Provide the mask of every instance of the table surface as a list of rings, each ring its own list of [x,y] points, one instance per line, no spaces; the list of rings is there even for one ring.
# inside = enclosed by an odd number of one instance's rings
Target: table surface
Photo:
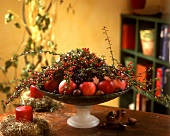
[[[51,112],[36,112],[34,113],[34,117],[39,116],[47,120],[54,130],[56,136],[80,136],[78,135],[85,136],[170,136],[170,116],[168,115],[159,114],[146,112],[136,111],[125,109],[126,113],[121,121],[121,122],[125,123],[128,122],[128,118],[132,117],[136,119],[137,119],[137,123],[134,125],[128,125],[127,128],[123,129],[119,129],[119,128],[115,126],[109,127],[104,127],[98,126],[93,128],[83,129],[74,128],[67,125],[67,119],[72,116],[75,115],[76,111],[75,106],[66,104],[64,109],[63,110],[50,113]],[[113,111],[119,110],[124,108],[117,108],[105,106],[98,105],[94,105],[91,110],[91,114],[96,116],[100,121],[101,123],[106,122],[106,116],[109,112],[115,110]],[[7,113],[0,115],[0,120],[4,117],[10,114],[14,114],[12,111],[11,113]]]

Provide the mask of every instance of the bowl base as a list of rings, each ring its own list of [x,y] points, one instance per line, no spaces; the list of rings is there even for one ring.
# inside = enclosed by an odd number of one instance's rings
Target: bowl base
[[[98,126],[100,122],[99,119],[94,116],[90,114],[91,108],[91,106],[75,106],[77,110],[77,111],[76,115],[75,115],[71,117],[67,120],[67,124],[72,127],[77,128],[92,128]]]

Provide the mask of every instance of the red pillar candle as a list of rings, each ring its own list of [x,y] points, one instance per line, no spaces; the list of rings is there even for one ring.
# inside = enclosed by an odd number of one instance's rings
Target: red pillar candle
[[[36,86],[32,85],[30,87],[30,97],[35,98],[35,99],[37,98],[41,98],[45,95],[40,91],[38,90]]]
[[[30,121],[30,123],[33,119],[33,110],[31,106],[20,106],[15,109],[16,121]]]

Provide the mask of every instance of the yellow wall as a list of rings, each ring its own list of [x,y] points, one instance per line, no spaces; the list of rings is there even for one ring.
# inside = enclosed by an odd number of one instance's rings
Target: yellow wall
[[[130,5],[129,0],[106,0],[108,1],[102,0],[71,0],[65,1],[62,5],[58,5],[57,14],[57,21],[56,26],[54,30],[55,35],[58,46],[58,52],[65,52],[72,49],[83,47],[88,47],[92,51],[100,55],[102,54],[106,56],[108,63],[110,63],[109,50],[105,49],[109,46],[105,40],[105,36],[102,31],[102,29],[105,25],[108,28],[109,32],[108,32],[112,43],[112,47],[114,51],[114,56],[119,60],[119,50],[120,30],[119,32],[120,26],[120,13],[128,13],[130,10]],[[20,42],[25,31],[16,29],[13,25],[4,25],[4,15],[8,9],[10,9],[21,15],[21,6],[22,2],[20,2],[13,0],[4,1],[6,0],[0,0],[1,4],[0,19],[0,41],[0,45],[1,49],[0,52],[0,56],[5,60],[10,57],[18,50]],[[75,11],[75,15],[71,11],[67,14],[67,8],[70,2],[72,5],[72,7]],[[118,100],[116,100],[110,105],[118,106]],[[2,65],[2,60],[0,62]]]
[[[23,29],[21,30],[16,29],[13,25],[9,24],[10,25],[5,25],[4,22],[4,16],[6,13],[9,8],[20,15],[21,15],[21,4],[23,3],[16,1],[18,0],[7,0],[9,1],[4,0],[0,0],[0,35],[0,65],[3,66],[5,61],[10,58],[12,57],[13,53],[17,52],[23,35]],[[4,99],[5,99],[5,94],[4,94],[0,92],[0,113],[4,112],[2,111],[1,100]],[[4,75],[3,77],[2,72],[0,72],[0,81],[4,81]],[[11,71],[7,77],[10,78],[14,77],[9,75],[13,75],[14,71]],[[10,105],[8,106],[7,107],[7,111],[11,109],[13,107]]]
[[[57,21],[55,27],[53,28],[55,37],[56,37],[56,41],[58,45],[58,52],[62,53],[72,49],[84,47],[88,47],[92,51],[100,55],[102,54],[105,55],[108,63],[111,63],[111,60],[109,56],[109,50],[105,49],[109,46],[105,40],[105,36],[102,31],[102,29],[105,25],[108,29],[108,33],[110,37],[115,58],[119,60],[120,48],[120,13],[130,13],[131,11],[130,4],[130,0],[66,0],[62,5],[58,5],[57,14],[56,13]],[[21,11],[22,1],[12,0],[0,0],[1,5],[0,12],[0,59],[0,65],[2,65],[4,60],[9,59],[14,53],[18,52],[22,52],[22,48],[19,48],[24,34],[24,29],[18,30],[14,26],[10,24],[8,25],[4,25],[4,16],[7,10],[10,9],[21,15]],[[118,106],[118,98],[106,104],[113,106]],[[72,5],[72,9],[76,10],[74,15],[71,11],[67,14],[67,9],[70,2]],[[0,96],[0,100],[5,98],[1,92]],[[1,78],[0,81],[4,80],[1,73],[0,75]],[[0,113],[2,112],[1,105],[0,107]],[[160,3],[160,0],[157,0],[157,3]],[[154,0],[149,0],[152,1]]]

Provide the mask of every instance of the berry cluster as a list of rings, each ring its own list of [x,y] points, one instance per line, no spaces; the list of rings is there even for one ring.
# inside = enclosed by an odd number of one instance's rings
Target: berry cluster
[[[120,73],[120,75],[118,75],[119,71],[121,73],[125,73],[125,68],[124,70],[120,64],[118,68],[122,70],[121,71],[116,68],[113,66],[108,66],[105,61],[104,57],[102,58],[98,57],[95,53],[91,53],[89,49],[87,48],[77,48],[77,49],[69,51],[69,52],[63,54],[59,54],[59,59],[51,66],[44,66],[40,72],[36,71],[29,70],[30,74],[29,78],[27,79],[21,80],[21,84],[16,87],[16,91],[10,98],[8,102],[5,102],[5,104],[9,103],[12,100],[19,96],[22,91],[26,88],[30,88],[30,85],[35,85],[40,87],[38,88],[42,88],[46,82],[52,79],[56,79],[59,81],[66,80],[68,84],[70,80],[74,81],[77,85],[79,85],[83,82],[88,82],[92,81],[94,77],[98,78],[100,82],[101,81],[107,76],[111,79],[122,77]]]
[[[109,75],[109,69],[104,59],[97,57],[95,53],[90,53],[89,49],[87,48],[81,48],[83,49],[78,49],[72,50],[68,52],[65,54],[60,55],[60,58],[56,64],[56,66],[61,73],[62,70],[64,77],[65,80],[72,79],[75,83],[80,84],[85,81],[92,81],[92,78],[96,76],[100,79],[104,77],[107,72]],[[57,75],[58,77],[58,74]]]
[[[129,63],[128,68],[126,68],[116,60],[117,64],[110,66],[106,64],[104,57],[103,58],[98,57],[95,53],[91,53],[88,48],[87,48],[78,49],[80,48],[73,50],[63,54],[56,54],[59,55],[59,59],[51,66],[44,66],[40,72],[30,70],[30,75],[28,79],[21,80],[21,84],[16,87],[16,92],[10,97],[8,101],[4,101],[5,104],[7,104],[11,101],[19,96],[23,90],[30,87],[30,85],[35,85],[39,87],[39,88],[43,88],[46,82],[50,80],[56,79],[60,82],[64,80],[68,83],[68,87],[70,82],[71,81],[75,82],[78,86],[84,82],[90,82],[95,78],[99,79],[99,82],[103,80],[104,80],[105,77],[109,77],[111,80],[116,79],[124,80],[124,81],[129,84],[126,85],[131,86],[137,87],[139,90],[143,90],[139,93],[146,93],[151,94],[154,98],[154,94],[153,91],[155,90],[149,90],[147,91],[146,89],[148,85],[153,83],[153,81],[148,81],[144,83],[139,82],[134,74],[134,70],[132,66],[132,63]],[[163,97],[166,102],[168,98]],[[56,82],[52,84],[58,84]],[[163,102],[164,100],[161,99]]]

